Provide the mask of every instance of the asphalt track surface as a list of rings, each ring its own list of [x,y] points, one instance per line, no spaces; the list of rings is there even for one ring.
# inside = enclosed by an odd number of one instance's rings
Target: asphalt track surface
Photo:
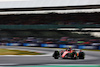
[[[34,55],[30,56],[26,55],[27,56],[0,56],[0,65],[57,65],[61,64],[59,65],[70,64],[89,64],[96,65],[100,65],[100,52],[98,51],[99,52],[95,51],[84,51],[86,55],[84,60],[80,59],[75,60],[67,59],[54,59],[52,56],[53,52],[56,50],[60,50],[62,49],[49,48],[45,48],[31,47],[22,47],[18,46],[20,47],[16,46],[18,47],[10,46],[0,46],[0,48],[13,49],[21,50],[34,51],[46,53],[45,55],[36,55],[32,56]]]

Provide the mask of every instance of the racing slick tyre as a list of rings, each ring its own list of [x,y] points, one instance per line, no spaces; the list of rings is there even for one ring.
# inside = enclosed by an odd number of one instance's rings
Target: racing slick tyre
[[[84,59],[85,57],[84,58],[85,54],[84,52],[80,52],[79,55],[79,59]]]
[[[59,57],[57,56],[55,56],[54,59],[59,59]]]
[[[76,52],[73,52],[71,55],[71,59],[77,59],[77,55]]]
[[[59,51],[55,51],[53,55],[54,59],[59,59],[60,53],[59,55]]]

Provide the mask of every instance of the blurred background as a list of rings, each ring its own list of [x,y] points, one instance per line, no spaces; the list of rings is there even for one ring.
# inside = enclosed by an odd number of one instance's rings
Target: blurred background
[[[11,48],[13,49],[30,51],[34,51],[34,50],[38,52],[41,51],[46,52],[46,54],[41,56],[42,55],[36,56],[38,55],[34,56],[16,56],[16,58],[11,56],[0,56],[1,62],[0,60],[0,65],[2,65],[10,63],[28,65],[55,64],[92,64],[97,65],[95,64],[100,64],[100,20],[100,1],[98,0],[74,0],[76,1],[70,0],[0,0],[0,48],[7,49]],[[68,48],[70,47],[76,49],[87,49],[87,50],[88,51],[84,51],[86,54],[86,58],[83,60],[66,60],[60,59],[56,60],[51,57],[52,53],[59,48]],[[41,47],[49,47],[47,48],[39,48]],[[92,50],[89,52],[88,50]],[[26,47],[29,46],[31,47]],[[98,52],[93,52],[96,51]]]
[[[9,46],[14,45],[18,46],[19,45],[24,46],[28,46],[30,45],[25,45],[25,43],[38,44],[41,46],[41,44],[50,44],[57,45],[54,47],[57,47],[62,44],[67,45],[86,45],[97,46],[99,47],[94,49],[99,49],[100,43],[100,29],[99,31],[100,24],[99,19],[100,19],[99,15],[100,13],[95,11],[91,13],[84,12],[68,13],[49,13],[45,14],[43,13],[39,14],[35,13],[31,14],[5,14],[0,15],[0,45],[5,45]],[[30,46],[32,46],[31,44]]]

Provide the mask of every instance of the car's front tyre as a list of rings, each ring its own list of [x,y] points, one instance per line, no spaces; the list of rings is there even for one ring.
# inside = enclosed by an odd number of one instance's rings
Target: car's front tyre
[[[59,59],[60,53],[59,55],[59,51],[55,51],[53,55],[54,59]]]
[[[59,57],[57,56],[55,56],[54,59],[59,59]]]

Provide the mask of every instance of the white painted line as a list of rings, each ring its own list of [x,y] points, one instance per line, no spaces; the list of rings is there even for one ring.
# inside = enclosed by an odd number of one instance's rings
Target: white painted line
[[[0,64],[0,66],[12,65],[17,65],[19,64],[11,63],[2,63],[4,64]]]
[[[52,56],[52,52],[51,54],[39,55],[0,55],[0,57],[34,57],[45,56]]]

